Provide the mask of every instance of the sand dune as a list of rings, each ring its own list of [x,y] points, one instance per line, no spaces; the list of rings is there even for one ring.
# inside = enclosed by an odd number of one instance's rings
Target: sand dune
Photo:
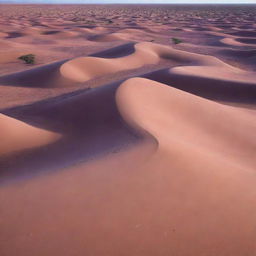
[[[27,149],[43,146],[53,142],[60,138],[60,135],[37,128],[33,127],[22,122],[9,117],[5,116],[1,114],[0,117],[0,122],[1,132],[0,136],[1,142],[0,152],[0,156]]]
[[[234,81],[247,82],[255,84],[255,73],[241,70],[225,63],[213,57],[190,53],[174,49],[170,47],[148,42],[139,43],[134,46],[136,52],[124,57],[108,59],[96,57],[85,57],[79,58],[66,62],[60,67],[60,71],[63,76],[68,78],[77,82],[84,82],[94,78],[105,74],[118,72],[120,71],[138,68],[145,65],[156,64],[162,59],[167,59],[179,62],[184,65],[180,67],[175,67],[170,70],[170,73],[175,74],[190,75]]]
[[[246,43],[242,41],[244,40],[236,40],[236,38],[225,38],[221,40],[223,43],[233,46],[254,46],[254,44],[250,43],[250,40],[246,41]]]
[[[81,255],[84,251],[84,240],[88,243],[86,253],[105,255],[105,250],[114,255],[117,251],[128,252],[124,255],[136,254],[139,249],[141,255],[154,255],[158,253],[166,255],[171,252],[183,255],[207,254],[226,255],[230,254],[243,255],[248,251],[255,252],[255,231],[251,228],[254,223],[255,201],[255,145],[254,132],[256,123],[253,115],[244,110],[218,104],[147,79],[134,78],[126,81],[119,86],[112,101],[116,101],[118,109],[123,118],[130,126],[147,137],[132,149],[85,164],[80,164],[38,179],[24,181],[27,189],[23,190],[18,186],[8,186],[0,192],[2,196],[10,195],[20,202],[18,206],[2,200],[6,209],[4,216],[10,211],[20,211],[25,202],[23,198],[28,196],[30,190],[36,191],[29,199],[30,204],[37,202],[42,192],[48,199],[37,205],[37,209],[26,213],[21,222],[14,216],[9,218],[18,228],[17,235],[22,238],[15,239],[15,247],[8,246],[9,242],[5,242],[4,253],[14,254],[17,250],[35,252],[39,247],[42,254],[52,254],[57,251],[67,256],[74,249]],[[82,244],[73,237],[69,237],[70,229],[77,231],[82,238]],[[38,213],[46,208],[53,217],[41,216],[39,224],[37,219]],[[66,241],[67,250],[62,250],[55,241],[54,237],[58,237],[59,241]],[[23,236],[32,230],[31,238],[24,241]],[[111,102],[106,102],[105,108],[109,106]],[[8,230],[5,224],[2,230]],[[103,240],[103,234],[108,234]],[[121,245],[116,248],[115,243]]]
[[[0,256],[68,256],[72,255],[123,256],[256,256],[256,188],[255,184],[256,156],[256,121],[255,16],[255,8],[234,6],[227,8],[220,6],[181,6],[87,5],[2,5],[0,9],[0,67],[0,110]],[[27,64],[18,59],[21,54],[35,53],[35,64]]]
[[[181,144],[186,143],[196,148],[201,146],[205,148],[204,153],[206,148],[210,150],[209,154],[217,155],[226,160],[231,156],[230,163],[232,166],[237,161],[241,163],[239,157],[245,157],[244,164],[247,165],[251,160],[251,171],[256,163],[254,158],[255,154],[256,146],[253,133],[256,127],[256,121],[252,115],[235,108],[218,104],[192,95],[150,80],[139,78],[135,78],[126,81],[120,87],[117,92],[117,102],[122,101],[118,105],[129,123],[146,131],[156,138],[160,146],[170,147],[176,141],[180,141]],[[232,150],[237,151],[238,155],[232,156]],[[248,137],[244,136],[244,130],[248,131]],[[192,114],[197,112],[197,118]],[[227,118],[229,122],[224,122]],[[228,156],[224,154],[228,151]],[[230,126],[234,128],[231,131]]]
[[[186,69],[181,72],[172,72],[172,69],[163,69],[157,71],[151,72],[147,74],[143,75],[143,77],[156,81],[167,84],[171,86],[194,94],[199,96],[213,100],[225,102],[234,103],[255,104],[256,89],[254,83],[241,82],[227,79],[225,80],[219,77],[213,77],[201,74],[197,76],[193,74],[186,73]],[[200,70],[199,68],[196,70]]]
[[[75,59],[65,63],[61,66],[60,70],[62,75],[77,82],[84,82],[98,76],[110,73],[114,73],[120,71],[138,68],[144,65],[149,64],[155,64],[159,61],[159,57],[156,52],[152,51],[151,48],[155,45],[148,43],[141,43],[135,45],[135,52],[130,55],[125,57],[112,59],[108,59],[93,57],[84,57]]]
[[[121,40],[126,40],[127,38],[121,33],[110,33],[112,34],[100,35],[94,35],[88,38],[89,40],[97,42],[109,42]]]
[[[64,85],[68,83],[68,81],[63,80],[59,72],[59,68],[62,64],[62,63],[66,61],[62,61],[58,62],[47,65],[41,67],[35,68],[25,71],[18,72],[0,77],[0,84],[5,85],[28,87],[32,88],[34,87],[38,88],[42,87],[44,88],[51,87],[66,86]]]

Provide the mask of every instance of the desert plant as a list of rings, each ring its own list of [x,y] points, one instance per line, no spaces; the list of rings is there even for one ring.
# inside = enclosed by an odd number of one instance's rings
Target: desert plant
[[[110,20],[105,21],[109,24],[112,24],[113,22],[113,21],[109,19]]]
[[[179,44],[182,43],[182,40],[178,38],[172,38],[172,42],[175,44]]]
[[[33,54],[26,54],[28,55],[23,55],[17,58],[21,60],[22,60],[27,64],[34,64],[35,60],[35,55]]]

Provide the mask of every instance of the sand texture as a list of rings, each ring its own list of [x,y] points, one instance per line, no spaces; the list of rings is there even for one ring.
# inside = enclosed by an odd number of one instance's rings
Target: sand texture
[[[0,256],[172,256],[256,256],[256,24],[256,6],[145,6],[111,5],[107,6],[79,5],[0,5],[0,233]],[[34,64],[27,64],[18,57],[28,54],[35,54]],[[177,45],[174,38],[181,40]]]

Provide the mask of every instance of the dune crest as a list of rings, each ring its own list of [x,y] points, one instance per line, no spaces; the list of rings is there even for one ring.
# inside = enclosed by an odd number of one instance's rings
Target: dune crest
[[[1,144],[0,145],[0,156],[27,149],[34,148],[46,145],[55,141],[61,138],[59,134],[48,131],[31,126],[25,123],[10,117],[0,114],[0,128],[1,132],[0,137]]]
[[[61,66],[60,71],[63,76],[78,82],[84,82],[94,78],[98,76],[106,74],[113,73],[120,71],[138,68],[144,65],[149,64],[155,64],[159,62],[159,57],[151,48],[153,44],[147,43],[140,43],[135,45],[135,52],[125,57],[109,59],[94,57],[83,57],[71,60],[65,63]]]
[[[249,165],[252,170],[256,163],[254,158],[256,150],[256,145],[253,133],[256,129],[256,120],[252,115],[232,107],[219,104],[168,86],[148,79],[138,78],[133,78],[126,81],[118,88],[116,96],[119,109],[126,121],[135,128],[146,131],[154,137],[158,142],[160,147],[169,147],[173,144],[181,144],[188,145],[195,148],[229,161],[232,166],[235,163],[245,165],[245,170]],[[247,133],[243,134],[246,129]]]
[[[178,62],[183,65],[180,67],[175,67],[170,69],[170,73],[175,74],[190,75],[207,78],[212,78],[231,81],[237,81],[255,83],[255,72],[248,72],[232,66],[223,62],[215,57],[192,53],[175,49],[170,46],[161,45],[149,42],[136,43],[134,53],[124,57],[115,58],[83,57],[77,58],[66,62],[60,67],[60,71],[63,76],[76,82],[85,82],[96,77],[121,71],[139,68],[146,65],[153,64],[157,64],[161,59],[165,59]]]

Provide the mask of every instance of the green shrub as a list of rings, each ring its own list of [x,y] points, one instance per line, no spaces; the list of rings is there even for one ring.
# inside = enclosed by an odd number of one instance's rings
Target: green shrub
[[[33,54],[26,54],[28,55],[23,55],[17,58],[21,60],[22,60],[27,64],[34,64],[35,62],[35,55]]]
[[[182,43],[182,40],[177,38],[172,38],[172,42],[175,44],[179,44]]]

